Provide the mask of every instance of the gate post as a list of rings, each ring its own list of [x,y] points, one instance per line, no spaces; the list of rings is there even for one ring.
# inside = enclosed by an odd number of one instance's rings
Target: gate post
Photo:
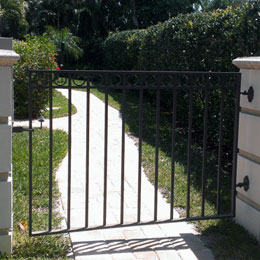
[[[237,167],[237,183],[243,183],[246,176],[249,178],[249,188],[246,192],[245,187],[237,188],[236,209],[236,221],[243,226],[260,241],[260,57],[245,57],[233,60],[233,64],[237,66],[242,74],[241,90],[242,92],[240,104],[241,108],[240,116],[238,145],[239,151]]]
[[[12,142],[12,124],[13,106],[12,85],[13,81],[12,74],[12,65],[19,59],[19,55],[12,50],[12,38],[0,38],[0,252],[10,254],[12,249],[12,230],[13,226],[12,219],[12,168],[11,164]]]

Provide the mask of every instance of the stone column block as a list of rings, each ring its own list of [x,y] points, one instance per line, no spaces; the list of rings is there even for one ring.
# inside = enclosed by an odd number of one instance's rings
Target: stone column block
[[[0,172],[2,172],[6,173],[11,171],[11,137],[12,139],[11,132],[11,125],[4,124],[0,124]]]
[[[260,191],[259,187],[260,183],[260,165],[256,162],[252,160],[248,160],[248,158],[243,156],[241,153],[238,157],[238,167],[237,178],[237,182],[243,182],[243,179],[245,175],[249,175],[250,177],[250,187],[248,191],[244,191],[244,189],[239,189],[238,192],[242,195],[250,198],[255,207],[258,207],[260,212]]]
[[[260,240],[260,212],[249,204],[244,200],[238,196],[236,200],[236,210],[237,208],[236,215],[236,221],[247,229],[249,233],[253,234],[259,242]]]
[[[11,120],[13,113],[13,109],[12,84],[13,80],[12,75],[12,65],[19,59],[19,55],[12,50],[12,39],[4,38],[0,38],[0,252],[10,254],[12,250],[12,178],[11,179],[12,171],[11,161],[12,155],[12,129],[10,120]]]
[[[12,190],[12,186],[10,178],[9,179],[7,182],[0,182],[0,212],[1,217],[0,224],[0,230],[3,229],[11,229],[12,227],[12,199],[11,201],[12,193],[11,195]]]
[[[10,254],[11,251],[10,250],[12,246],[12,233],[10,232],[6,232],[8,233],[0,233],[0,252],[4,254],[4,253],[9,254]]]
[[[238,143],[239,153],[237,165],[237,182],[242,182],[245,176],[249,176],[249,189],[247,192],[242,188],[237,188],[236,207],[236,221],[243,226],[260,241],[260,191],[259,187],[260,183],[260,140],[259,136],[260,130],[260,57],[247,57],[243,58],[237,58],[232,62],[238,67],[239,67],[242,74],[241,89],[242,92],[246,91],[252,86],[254,90],[254,96],[251,103],[246,95],[241,95],[241,100],[240,105],[241,107],[239,127],[239,138]]]
[[[0,92],[0,117],[7,117],[11,115],[12,115],[12,101],[11,74],[11,67],[4,67],[0,66],[0,77],[1,81]],[[6,87],[1,87],[1,86],[5,86]]]
[[[260,158],[260,140],[259,136],[260,132],[260,117],[251,114],[243,113],[244,112],[240,113],[239,124],[239,136],[238,145],[240,150],[247,152],[256,156]]]

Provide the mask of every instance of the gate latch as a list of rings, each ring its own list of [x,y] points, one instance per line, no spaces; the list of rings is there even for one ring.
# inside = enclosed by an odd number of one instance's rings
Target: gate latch
[[[244,190],[247,191],[248,191],[249,187],[249,180],[248,176],[245,176],[243,182],[241,182],[237,184],[236,183],[236,187],[237,187],[241,188],[244,187]]]
[[[24,128],[20,126],[16,126],[18,127],[13,127],[12,130],[13,133],[20,133],[26,131],[33,132],[34,131],[33,127],[32,129],[28,128]]]
[[[246,90],[240,93],[240,94],[245,95],[247,95],[249,103],[250,101],[251,103],[254,97],[254,90],[252,86],[250,86],[247,92]]]

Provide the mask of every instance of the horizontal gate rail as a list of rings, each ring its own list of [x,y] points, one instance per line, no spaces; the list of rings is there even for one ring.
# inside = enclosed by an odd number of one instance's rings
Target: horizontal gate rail
[[[106,229],[117,228],[130,227],[140,225],[150,225],[161,224],[174,223],[188,221],[194,221],[207,220],[232,218],[235,216],[231,214],[223,214],[221,215],[209,216],[201,217],[197,217],[183,218],[171,220],[170,219],[158,221],[154,221],[154,220],[146,222],[135,222],[127,224],[104,225],[96,226],[85,228],[86,227],[81,228],[69,229],[64,229],[48,231],[41,231],[33,232],[32,235],[35,236],[48,235],[52,235],[64,233],[69,232],[75,232],[97,230]]]
[[[33,118],[32,113],[34,98],[34,91],[47,89],[49,100],[49,163],[48,212],[48,225],[47,230],[33,231],[33,224],[35,220],[33,216],[33,182],[36,181],[33,171],[33,133],[29,131],[29,235],[33,236],[90,230],[168,223],[173,222],[203,220],[212,219],[231,218],[235,216],[236,174],[238,127],[239,113],[239,101],[241,77],[241,73],[197,72],[117,71],[71,71],[29,70],[29,128],[32,129]],[[53,155],[53,93],[55,89],[68,89],[68,163],[67,186],[67,211],[66,220],[67,228],[59,230],[53,229],[53,214],[54,210],[53,199],[53,177],[54,171],[52,163]],[[82,125],[86,131],[85,184],[85,217],[84,226],[80,228],[73,228],[71,223],[72,191],[72,103],[73,89],[86,89],[86,126]],[[103,222],[99,225],[91,226],[89,202],[90,196],[90,145],[91,140],[90,131],[90,121],[91,115],[90,111],[91,89],[100,89],[104,91],[104,161],[103,180]],[[121,90],[121,117],[122,121],[120,137],[121,142],[120,177],[120,194],[119,223],[111,225],[107,223],[108,202],[108,144],[109,116],[108,112],[109,106],[108,99],[111,90]],[[127,156],[125,143],[127,98],[128,91],[135,91],[138,98],[137,106],[139,111],[136,116],[138,123],[138,170],[136,174],[137,186],[136,197],[137,201],[136,210],[136,220],[125,224],[125,168]],[[150,94],[154,99],[155,116],[154,169],[154,184],[153,211],[150,221],[141,221],[142,215],[142,163],[145,122],[145,101]],[[163,220],[158,219],[159,167],[159,157],[161,141],[161,115],[165,105],[161,102],[163,95],[168,97],[171,103],[167,108],[171,114],[169,118],[171,126],[171,148],[170,155],[171,161],[169,201],[169,217]],[[175,166],[177,162],[176,155],[176,132],[184,122],[180,122],[179,109],[187,112],[187,124],[186,128],[187,146],[186,182],[187,186],[185,216],[180,218],[175,218],[174,214],[176,194],[175,195],[176,175]],[[201,166],[196,166],[201,168],[200,184],[201,194],[201,212],[199,216],[192,216],[191,209],[191,192],[194,179],[193,172],[193,159],[194,125],[199,124],[193,118],[197,114],[194,98],[201,99],[203,117],[201,123]],[[229,105],[233,108],[234,124],[233,148],[232,169],[230,187],[230,212],[222,212],[222,190],[224,169],[223,152],[225,144],[225,109]],[[207,200],[207,163],[209,159],[209,145],[217,138],[218,143],[217,151],[216,174],[216,214],[206,215],[205,204]],[[210,110],[214,106],[219,109],[216,113],[218,128],[217,135],[210,136]],[[180,101],[187,105],[186,109],[178,105]],[[234,99],[234,104],[227,104],[227,100]],[[227,96],[233,97],[228,99]]]

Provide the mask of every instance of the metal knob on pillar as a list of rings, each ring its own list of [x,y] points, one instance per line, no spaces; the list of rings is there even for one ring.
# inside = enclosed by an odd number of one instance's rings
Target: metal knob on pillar
[[[249,177],[247,176],[245,176],[243,180],[244,181],[237,184],[236,183],[236,187],[242,188],[243,187],[245,191],[248,191],[249,189]]]
[[[240,93],[240,94],[245,95],[247,95],[249,103],[250,102],[252,102],[254,97],[254,89],[251,85],[248,90],[247,92],[246,90]]]

